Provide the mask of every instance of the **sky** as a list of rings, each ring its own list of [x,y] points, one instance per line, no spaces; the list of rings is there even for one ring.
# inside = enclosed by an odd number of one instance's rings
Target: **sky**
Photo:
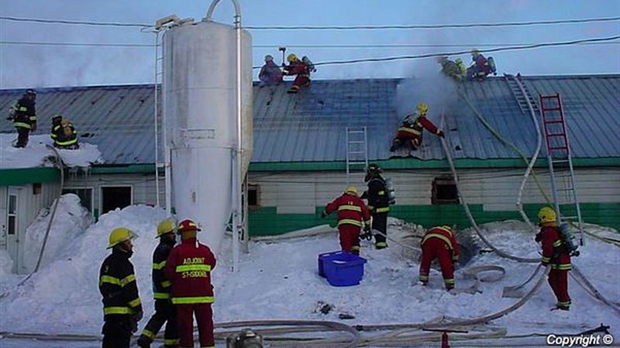
[[[604,0],[508,0],[504,1],[484,0],[461,1],[405,0],[318,0],[295,2],[281,0],[261,1],[239,0],[242,24],[252,36],[253,67],[261,67],[265,54],[272,54],[280,64],[282,57],[278,47],[287,47],[286,53],[309,56],[317,66],[318,70],[312,77],[316,79],[340,79],[412,77],[427,69],[439,69],[437,64],[422,64],[433,58],[339,64],[334,62],[432,54],[453,53],[452,58],[461,57],[467,64],[470,60],[469,51],[475,47],[482,51],[500,49],[486,54],[494,57],[499,73],[534,75],[595,74],[620,74],[620,40],[564,46],[555,45],[525,50],[501,50],[507,47],[615,37],[620,35],[620,2]],[[198,21],[205,17],[211,1],[185,0],[84,1],[80,0],[0,0],[0,89],[153,83],[155,79],[155,34],[137,27],[92,25],[76,25],[22,21],[35,19],[152,25],[160,18],[173,14],[181,18],[193,18]],[[417,29],[317,30],[263,29],[267,27],[392,26],[476,24],[596,19],[615,18],[615,20],[568,24]],[[214,14],[214,21],[233,25],[233,2],[225,0],[219,3]]]
[[[429,286],[423,287],[418,282],[419,237],[424,229],[420,226],[390,217],[388,231],[390,248],[376,251],[370,242],[362,240],[363,276],[358,285],[335,287],[318,274],[318,261],[321,255],[339,250],[338,237],[333,223],[270,238],[255,238],[248,244],[248,253],[241,253],[237,269],[233,268],[230,236],[226,238],[217,256],[218,263],[212,274],[216,300],[213,306],[217,334],[230,335],[248,327],[258,332],[270,328],[269,320],[282,321],[281,327],[291,330],[294,338],[307,337],[308,332],[300,332],[300,321],[313,321],[312,337],[334,338],[324,326],[338,323],[348,328],[360,325],[367,329],[359,332],[367,347],[389,346],[400,336],[438,334],[411,328],[440,318],[473,319],[499,312],[516,304],[520,297],[504,297],[504,288],[522,284],[536,268],[536,264],[525,264],[502,258],[493,253],[479,251],[488,248],[468,230],[458,232],[461,245],[470,252],[471,258],[463,257],[455,273],[457,291],[450,293],[445,290],[439,269],[431,269]],[[97,288],[99,267],[109,252],[106,248],[110,230],[124,226],[135,232],[133,263],[146,315],[138,327],[141,331],[153,311],[151,280],[151,257],[157,242],[156,225],[167,217],[164,208],[136,205],[103,214],[95,224],[75,194],[62,195],[53,219],[39,271],[25,281],[26,274],[11,274],[12,261],[5,250],[0,250],[0,343],[3,348],[98,348],[102,321],[101,299]],[[459,327],[469,332],[461,335],[484,335],[476,340],[456,341],[458,334],[450,334],[453,346],[460,342],[477,346],[546,346],[547,335],[575,334],[607,324],[617,344],[620,337],[620,307],[615,310],[596,299],[571,276],[568,288],[573,302],[570,312],[550,311],[556,301],[545,279],[522,306],[486,325]],[[620,253],[617,247],[589,236],[573,262],[602,296],[620,306]],[[492,245],[513,255],[528,258],[538,258],[540,250],[528,225],[517,221],[504,221],[482,225],[485,236]],[[51,215],[44,210],[27,229],[23,244],[30,252],[24,254],[24,263],[29,271],[36,263]],[[85,341],[17,339],[11,337],[11,333],[46,335],[84,335]],[[602,226],[585,225],[590,234],[618,239],[618,232]],[[495,266],[496,270],[477,274],[481,281],[473,293],[475,281],[465,275],[477,266]],[[27,164],[47,155],[43,147],[19,157]],[[85,163],[91,160],[87,151],[75,150],[74,162]],[[525,296],[540,278],[540,274],[513,295]],[[350,339],[351,335],[341,330],[336,333],[340,339]],[[410,329],[397,330],[386,327],[401,324]],[[425,341],[422,346],[439,346],[438,342]],[[350,315],[353,319],[340,319],[341,314]],[[224,348],[224,341],[219,341],[216,348]],[[266,337],[274,339],[276,334],[265,333]],[[198,239],[210,231],[201,231]],[[499,340],[488,336],[501,336]]]

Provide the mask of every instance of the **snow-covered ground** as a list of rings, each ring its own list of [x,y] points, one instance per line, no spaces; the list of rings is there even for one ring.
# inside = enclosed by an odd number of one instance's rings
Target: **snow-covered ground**
[[[361,256],[367,259],[363,279],[358,286],[334,287],[317,274],[318,254],[339,250],[336,230],[326,225],[298,233],[301,237],[268,239],[249,242],[249,253],[241,253],[237,271],[232,270],[231,243],[228,236],[218,258],[218,265],[212,274],[215,288],[214,321],[218,323],[273,320],[338,322],[350,326],[360,325],[366,328],[361,334],[367,341],[364,347],[383,346],[378,340],[397,332],[373,331],[373,327],[400,324],[404,327],[443,318],[475,318],[498,312],[516,303],[518,298],[502,297],[503,287],[522,284],[536,268],[537,264],[525,264],[501,258],[492,253],[478,254],[456,271],[456,289],[468,289],[475,281],[464,278],[464,271],[476,266],[495,265],[505,268],[505,277],[496,281],[482,282],[477,293],[460,292],[453,294],[444,291],[440,271],[432,270],[430,286],[424,287],[417,284],[418,266],[413,238],[407,238],[414,226],[391,218],[388,234],[397,240],[384,250],[374,250],[369,242],[363,241]],[[0,251],[0,290],[5,295],[0,301],[0,331],[4,332],[0,344],[3,348],[24,347],[98,347],[101,343],[96,341],[69,342],[10,338],[10,333],[18,333],[99,335],[102,322],[102,307],[97,285],[100,264],[110,251],[106,249],[109,230],[123,225],[137,233],[132,261],[135,266],[141,296],[146,312],[139,329],[145,325],[153,310],[151,282],[151,255],[158,241],[155,237],[156,225],[167,216],[162,208],[143,206],[132,206],[103,215],[97,223],[77,232],[75,227],[86,221],[76,221],[75,216],[83,216],[76,195],[63,195],[50,231],[48,244],[40,270],[21,286],[16,286],[25,276],[10,274],[10,263],[5,251]],[[546,281],[523,306],[484,326],[466,327],[465,330],[516,338],[488,339],[478,341],[456,340],[458,334],[451,334],[451,346],[456,347],[464,345],[483,346],[495,345],[544,346],[547,334],[576,334],[603,324],[610,325],[613,337],[620,341],[620,314],[594,298],[571,277],[569,284],[573,305],[570,312],[549,311],[556,301]],[[574,263],[603,296],[617,304],[620,300],[620,251],[618,247],[589,237],[579,256],[573,259]],[[514,220],[485,225],[486,236],[496,246],[512,254],[524,257],[537,257],[539,248],[525,225]],[[51,214],[42,215],[26,232],[31,243],[42,241]],[[261,333],[261,325],[231,324],[228,330],[237,331],[249,326]],[[440,346],[439,341],[419,343],[412,339],[410,343],[392,346]],[[590,225],[592,233],[605,233],[618,239],[618,233]],[[35,264],[39,253],[26,254],[28,264]],[[438,334],[415,330],[400,333],[427,335]],[[352,315],[354,319],[339,319],[340,314]],[[332,309],[325,314],[320,311],[326,304]],[[537,278],[525,287],[525,293],[536,283]],[[219,341],[217,347],[224,347],[224,341]],[[350,337],[339,332],[339,337]]]

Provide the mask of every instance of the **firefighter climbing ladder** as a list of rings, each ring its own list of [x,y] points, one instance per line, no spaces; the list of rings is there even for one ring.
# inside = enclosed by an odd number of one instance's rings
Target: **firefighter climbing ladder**
[[[580,244],[583,245],[583,224],[575,184],[573,167],[570,147],[562,104],[561,98],[559,94],[552,95],[539,95],[540,109],[543,121],[543,126],[547,149],[547,154],[549,170],[551,181],[551,186],[555,208],[558,213],[559,222],[569,222],[577,225]],[[564,210],[563,215],[560,208]]]
[[[346,140],[347,146],[346,159],[346,163],[347,185],[349,185],[351,174],[356,171],[364,171],[368,164],[367,134],[367,128],[365,127],[346,127]]]

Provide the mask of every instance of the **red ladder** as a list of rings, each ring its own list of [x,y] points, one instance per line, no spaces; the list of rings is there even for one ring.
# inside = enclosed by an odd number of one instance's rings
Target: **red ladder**
[[[558,223],[567,222],[577,223],[578,235],[581,245],[583,245],[583,224],[575,184],[573,167],[566,123],[560,95],[556,93],[555,95],[539,95],[540,108],[543,121],[543,125],[547,148],[547,156],[555,209],[558,214]],[[565,216],[561,214],[560,208],[573,214],[573,216]]]

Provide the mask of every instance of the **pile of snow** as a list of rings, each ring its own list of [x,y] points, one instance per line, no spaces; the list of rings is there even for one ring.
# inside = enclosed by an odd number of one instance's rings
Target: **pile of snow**
[[[401,253],[406,247],[390,240],[390,248],[376,251],[370,242],[363,241],[361,256],[367,259],[361,285],[349,287],[333,287],[316,273],[318,254],[339,250],[337,233],[322,227],[297,237],[254,241],[249,244],[249,254],[241,254],[237,270],[232,271],[231,242],[227,240],[218,256],[218,263],[213,273],[215,290],[214,319],[216,323],[252,320],[317,320],[336,321],[348,325],[395,324],[423,323],[439,317],[474,318],[500,311],[514,304],[518,299],[502,297],[503,287],[521,284],[538,266],[503,259],[492,253],[477,255],[466,265],[458,268],[455,276],[457,289],[468,288],[473,281],[464,277],[463,271],[471,266],[496,265],[506,269],[506,276],[498,281],[481,283],[478,293],[450,293],[444,290],[441,274],[437,269],[431,270],[429,287],[418,285],[418,260]],[[63,257],[54,258],[22,286],[11,289],[0,302],[0,331],[54,334],[69,333],[99,335],[102,323],[102,307],[97,285],[100,264],[110,251],[106,249],[109,231],[117,227],[127,227],[141,236],[135,240],[133,261],[146,316],[139,325],[142,330],[153,310],[151,279],[151,258],[158,241],[155,237],[157,224],[167,217],[163,209],[145,206],[133,206],[103,215],[98,222],[81,233],[76,233],[61,222],[54,223],[50,236],[50,244],[56,239],[68,241],[71,232],[70,249],[57,249]],[[571,278],[569,287],[573,302],[570,312],[549,310],[555,303],[555,298],[546,282],[525,304],[514,312],[492,322],[493,326],[507,329],[509,335],[540,333],[577,333],[604,324],[611,325],[612,335],[620,337],[618,313],[595,299]],[[620,302],[620,252],[617,247],[594,239],[589,239],[574,263],[606,298],[616,303]],[[537,257],[539,248],[526,225],[517,221],[484,225],[488,239],[506,252],[523,257]],[[19,340],[1,339],[0,345],[11,347],[39,347],[42,343]],[[390,218],[389,236],[407,235],[406,224]],[[60,210],[77,211],[75,200],[68,200],[57,213],[66,217]],[[13,282],[15,275],[0,274],[0,283]],[[82,342],[79,347],[98,347],[98,342]],[[340,319],[338,315],[346,313],[356,318],[348,320]],[[324,314],[319,310],[329,303],[331,310]],[[0,264],[6,256],[0,251]],[[602,228],[589,226],[593,232]],[[538,343],[544,346],[544,336]],[[72,224],[67,218],[63,223]]]
[[[14,148],[12,145],[16,139],[17,134],[0,134],[0,169],[34,168],[35,167],[52,167],[54,162],[50,159],[55,157],[54,151],[46,147],[54,144],[49,135],[31,135],[27,147],[23,148]],[[104,163],[101,154],[97,146],[89,143],[80,142],[80,148],[75,150],[58,150],[65,164],[70,167],[90,167],[91,164],[100,163]]]

